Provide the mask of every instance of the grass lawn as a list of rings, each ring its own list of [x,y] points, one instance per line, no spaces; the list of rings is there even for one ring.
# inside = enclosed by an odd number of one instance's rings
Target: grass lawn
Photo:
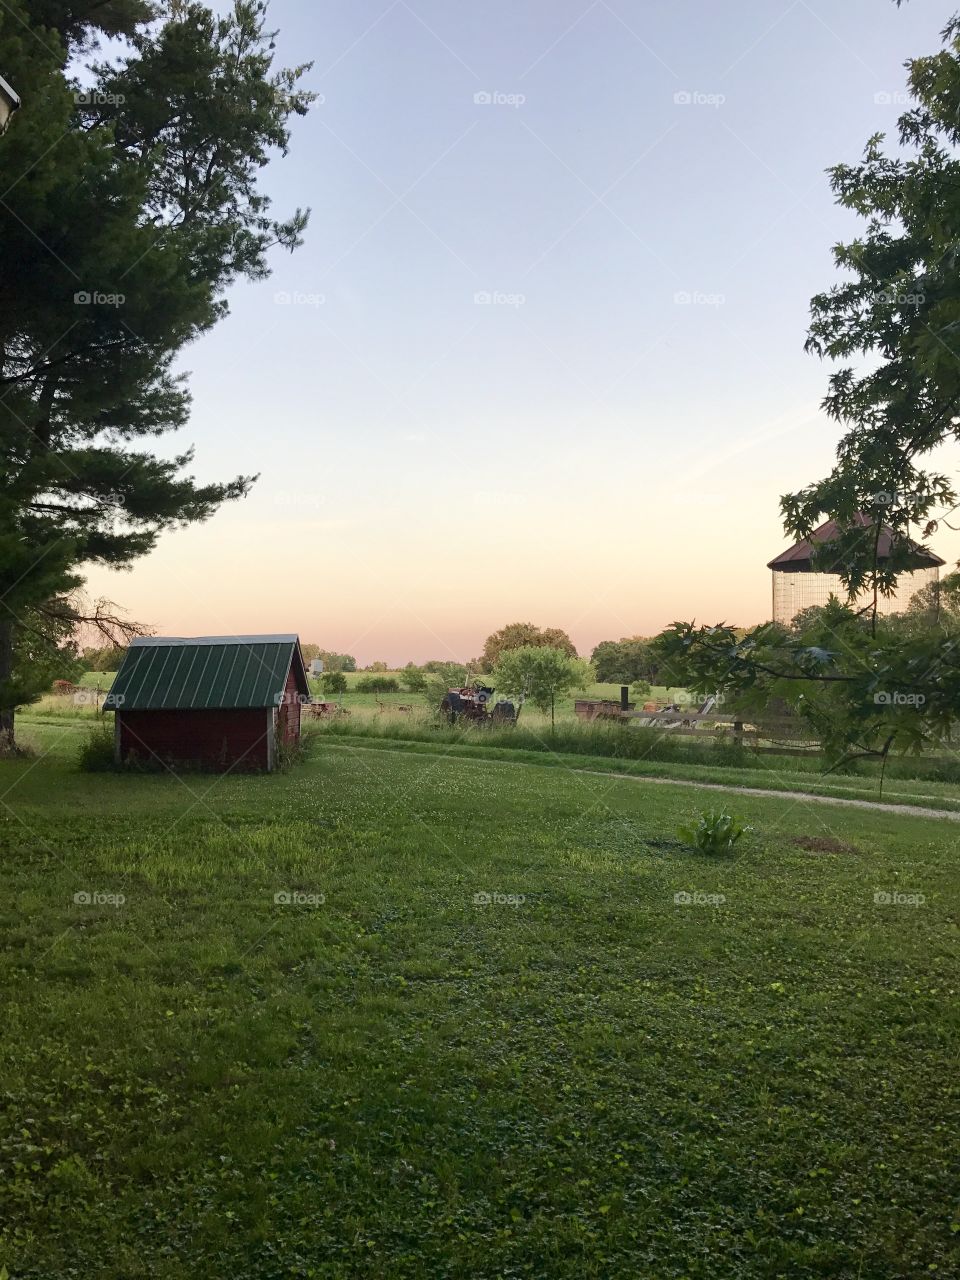
[[[558,702],[555,730],[548,715],[527,704],[514,727],[478,726],[463,722],[454,727],[438,722],[436,710],[425,696],[407,693],[367,694],[354,692],[351,686],[340,700],[348,715],[319,723],[320,729],[331,734],[437,746],[478,749],[476,754],[501,755],[501,748],[603,757],[636,762],[638,772],[657,772],[656,765],[664,761],[679,766],[679,776],[697,776],[698,766],[709,766],[711,773],[739,771],[741,785],[760,785],[770,789],[811,789],[823,794],[855,794],[876,800],[884,779],[883,798],[894,799],[894,790],[922,792],[927,805],[938,791],[950,799],[945,808],[960,804],[960,750],[945,750],[936,757],[909,755],[892,757],[883,769],[879,761],[859,759],[839,773],[822,774],[827,765],[817,749],[792,755],[781,750],[754,752],[755,741],[749,734],[743,749],[735,749],[729,729],[702,728],[691,734],[674,733],[665,728],[581,721],[575,716],[573,696]],[[692,706],[687,690],[657,687],[651,696],[662,705],[671,700]],[[594,685],[589,691],[590,697],[616,698],[620,691],[612,685]],[[764,746],[795,747],[797,742],[786,741]],[[347,675],[353,684],[364,673]],[[899,785],[904,779],[917,786],[904,788]],[[753,773],[756,782],[743,775]],[[855,775],[857,782],[843,781]]]
[[[465,740],[448,744],[442,739],[434,743],[338,733],[323,734],[330,746],[352,751],[367,750],[415,753],[427,756],[499,761],[571,770],[630,775],[637,778],[663,778],[735,788],[758,788],[778,792],[782,791],[946,811],[960,812],[960,801],[957,784],[925,779],[887,778],[881,793],[878,776],[848,777],[792,769],[793,758],[759,757],[755,767],[615,758],[563,752],[517,750]],[[736,808],[740,801],[736,795],[705,797],[713,807],[725,805]]]
[[[675,846],[675,825],[715,794],[572,773],[562,768],[352,748],[323,739],[307,764],[273,778],[82,775],[74,769],[75,727],[37,723],[38,760],[0,765],[4,1004],[0,1263],[14,1280],[335,1277],[854,1277],[956,1276],[960,1223],[958,1038],[959,832],[955,824],[744,796],[733,807],[754,829],[736,858],[715,860]],[[844,852],[807,852],[796,837],[840,840]]]

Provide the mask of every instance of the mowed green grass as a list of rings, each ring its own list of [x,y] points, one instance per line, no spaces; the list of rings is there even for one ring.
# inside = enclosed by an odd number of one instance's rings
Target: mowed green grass
[[[77,735],[50,724],[35,731],[46,756],[0,767],[2,863],[3,1106],[0,1261],[14,1278],[375,1277],[893,1277],[957,1274],[960,1003],[958,999],[959,831],[954,824],[744,796],[734,807],[755,828],[735,858],[714,860],[674,845],[676,823],[715,795],[538,767],[319,746],[310,762],[281,777],[79,775],[72,761]],[[792,843],[798,835],[839,838],[853,851],[811,854]],[[75,894],[124,896],[123,904],[75,902]],[[518,900],[475,904],[477,893]],[[677,904],[678,892],[715,899]]]
[[[887,777],[881,792],[878,774],[851,778],[814,770],[815,760],[803,771],[795,766],[808,763],[794,757],[764,756],[756,758],[752,767],[747,763],[730,766],[677,759],[662,761],[657,759],[613,757],[549,750],[549,740],[536,750],[489,745],[478,735],[457,737],[437,734],[434,741],[340,731],[340,726],[323,725],[321,734],[330,747],[353,751],[394,751],[434,757],[494,760],[581,772],[619,774],[723,787],[730,793],[713,795],[712,805],[738,805],[737,791],[748,788],[813,795],[947,812],[960,812],[960,797],[957,784],[922,778]]]

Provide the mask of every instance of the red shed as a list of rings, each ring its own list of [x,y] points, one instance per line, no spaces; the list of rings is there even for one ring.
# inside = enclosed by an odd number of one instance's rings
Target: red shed
[[[299,742],[301,705],[310,698],[299,638],[294,634],[181,638],[149,636],[132,641],[103,707],[115,711],[115,750],[117,762],[135,759],[224,771],[232,770],[269,771],[275,767],[278,742]]]

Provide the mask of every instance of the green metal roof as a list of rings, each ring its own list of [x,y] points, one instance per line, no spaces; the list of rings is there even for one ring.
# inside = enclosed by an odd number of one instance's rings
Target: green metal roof
[[[292,662],[299,692],[308,692],[297,635],[278,635],[201,637],[193,638],[145,637],[132,641],[104,704],[105,708],[127,710],[168,709],[182,710],[264,708],[279,705]]]

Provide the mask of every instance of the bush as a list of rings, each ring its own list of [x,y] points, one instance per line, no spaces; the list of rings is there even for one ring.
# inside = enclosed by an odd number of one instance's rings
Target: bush
[[[286,773],[294,766],[301,763],[306,759],[309,741],[302,733],[299,739],[291,741],[278,736],[275,746],[275,770],[280,773]]]
[[[392,693],[399,692],[399,685],[397,680],[393,677],[378,675],[362,676],[355,684],[355,691],[362,693]]]
[[[405,691],[412,693],[421,693],[425,691],[427,686],[427,678],[424,672],[411,664],[401,672],[401,678]]]
[[[91,772],[109,771],[115,768],[114,749],[114,731],[113,722],[100,721],[81,745],[78,757],[79,766],[82,771]]]
[[[723,854],[731,852],[736,844],[749,829],[741,824],[739,820],[723,810],[699,814],[697,822],[679,826],[678,834],[684,842],[706,854]]]
[[[322,691],[325,696],[334,696],[339,695],[346,691],[347,687],[347,682],[346,677],[342,672],[336,671],[331,671],[323,674],[320,682]]]

